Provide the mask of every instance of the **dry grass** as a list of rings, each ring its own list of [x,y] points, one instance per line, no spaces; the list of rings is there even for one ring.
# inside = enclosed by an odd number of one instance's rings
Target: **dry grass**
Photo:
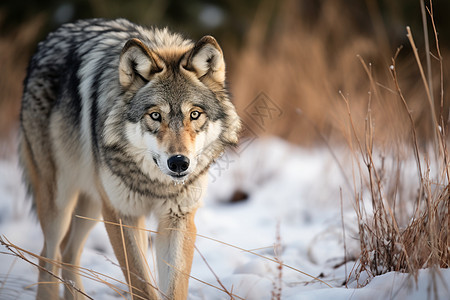
[[[259,130],[245,108],[260,91],[264,91],[283,111],[283,117],[270,123],[257,134],[277,134],[289,140],[303,144],[317,143],[319,139],[312,126],[332,145],[340,142],[342,136],[353,153],[354,198],[359,222],[361,250],[358,273],[364,270],[375,276],[390,271],[408,272],[417,276],[418,269],[438,266],[448,269],[449,259],[449,158],[447,150],[448,139],[447,134],[450,101],[444,101],[444,87],[449,86],[445,75],[449,65],[442,58],[446,54],[440,49],[431,3],[422,7],[422,15],[435,33],[431,46],[425,33],[425,45],[417,45],[409,28],[404,30],[405,44],[392,47],[378,11],[375,1],[367,1],[372,30],[359,30],[351,11],[344,1],[323,1],[317,17],[312,25],[301,21],[301,5],[294,1],[284,1],[277,10],[264,1],[259,7],[245,47],[238,57],[231,74],[232,89],[237,106],[247,125],[255,131]],[[269,21],[275,23],[273,33],[265,26]]]
[[[413,147],[420,157],[416,162],[416,171],[420,176],[419,183],[405,181],[404,173],[411,172],[410,168],[406,168],[407,163],[406,159],[401,159],[401,154],[397,152],[389,153],[390,157],[396,157],[391,165],[385,164],[386,157],[381,155],[378,159],[374,149],[367,145],[362,145],[359,141],[354,153],[357,166],[355,171],[362,182],[354,185],[360,185],[360,191],[355,186],[355,200],[359,226],[359,234],[361,249],[358,272],[366,271],[373,276],[383,274],[390,271],[408,272],[416,277],[419,269],[434,267],[448,268],[450,259],[448,234],[450,221],[449,216],[450,199],[449,172],[445,164],[435,163],[431,166],[430,159],[419,151],[417,145]],[[442,162],[448,161],[448,152],[437,158]],[[368,143],[372,142],[372,134],[369,129],[366,136]],[[408,193],[404,191],[408,187],[413,190]],[[439,139],[445,139],[442,134]]]
[[[281,254],[283,250],[282,247],[283,249],[281,238],[280,228],[280,224],[278,221],[276,231],[276,240],[274,246],[274,257],[277,262],[278,260],[278,265],[276,269],[277,271],[276,277],[273,282],[271,296],[271,300],[281,300],[282,298],[283,276],[283,263],[281,258]]]
[[[397,97],[397,101],[403,105],[403,110],[409,116],[410,142],[398,144],[389,148],[390,153],[379,156],[381,151],[374,143],[374,123],[369,101],[366,119],[364,140],[358,138],[350,111],[348,100],[344,97],[348,110],[350,124],[347,137],[349,145],[355,157],[356,165],[355,172],[362,183],[355,182],[355,194],[356,212],[358,217],[361,252],[356,273],[365,271],[374,276],[391,271],[407,272],[415,276],[417,281],[418,271],[423,268],[448,268],[450,259],[449,247],[450,243],[448,238],[450,222],[449,216],[450,200],[450,180],[447,128],[441,102],[440,116],[436,114],[432,95],[431,78],[426,77],[411,31],[407,28],[408,36],[423,83],[422,87],[426,93],[429,106],[425,111],[430,115],[431,129],[430,137],[425,146],[420,147],[417,137],[417,125],[398,81],[396,62],[397,55],[392,59],[391,74]],[[417,183],[406,180],[403,174],[412,170],[404,168],[408,164],[407,157],[415,157],[415,168]],[[375,88],[376,84],[365,64],[372,87]],[[394,161],[390,167],[385,164],[386,158]],[[431,66],[427,63],[428,76],[432,76]],[[437,42],[437,59],[442,60]],[[403,191],[408,188],[414,190],[408,194]],[[432,23],[434,24],[432,10],[429,10]],[[371,205],[369,210],[367,204],[368,200]],[[439,87],[443,94],[444,87]],[[438,73],[443,74],[442,70]]]
[[[7,252],[0,253],[3,255],[12,255],[39,269],[44,270],[57,279],[57,283],[68,287],[72,293],[79,293],[83,295],[88,299],[94,299],[76,286],[71,282],[64,279],[59,275],[42,268],[35,260],[43,260],[51,263],[55,265],[60,269],[70,270],[77,273],[85,279],[95,281],[110,288],[112,292],[124,299],[128,297],[138,299],[143,298],[130,292],[136,288],[130,285],[125,282],[94,270],[57,261],[51,260],[26,250],[11,242],[4,236],[0,236],[0,244],[6,248]],[[280,258],[281,247],[281,237],[278,227],[274,249],[274,258],[259,254],[254,250],[249,250],[206,236],[197,234],[197,237],[210,240],[225,246],[253,255],[277,265],[277,276],[274,282],[272,294],[272,299],[281,299],[282,287],[282,272],[283,268],[288,268],[319,282],[320,282],[331,288],[329,284],[315,277],[282,262]],[[196,246],[196,250],[217,281],[217,285],[206,282],[190,274],[186,274],[192,279],[200,282],[205,285],[222,292],[231,299],[244,299],[244,298],[227,289]],[[120,227],[122,232],[124,227],[149,233],[158,234],[158,232],[142,228],[115,223],[79,216],[76,217],[88,220],[101,222]],[[183,272],[175,266],[163,261],[165,263],[179,272]],[[130,271],[127,264],[126,269],[128,276],[128,283]],[[126,246],[122,238],[123,247],[126,253]],[[119,286],[128,286],[128,291]],[[160,292],[157,285],[151,285]],[[45,282],[39,282],[35,284],[49,284]],[[167,295],[161,294],[164,299],[167,299]],[[151,273],[148,261],[147,262],[148,269]],[[145,254],[141,253],[146,260]]]
[[[368,91],[373,90],[371,109],[377,134],[374,141],[382,145],[387,145],[403,143],[408,140],[410,132],[407,115],[402,109],[402,105],[396,98],[395,86],[390,79],[391,75],[389,70],[390,60],[399,45],[390,46],[388,31],[378,19],[375,8],[367,8],[375,11],[368,15],[362,11],[354,11],[345,1],[331,0],[323,1],[314,22],[303,22],[306,7],[297,1],[282,1],[277,9],[273,9],[265,0],[257,9],[256,15],[242,51],[232,55],[229,69],[232,94],[238,109],[246,124],[259,134],[275,134],[297,143],[308,145],[317,143],[319,139],[311,124],[317,127],[323,135],[333,142],[342,140],[342,133],[345,129],[347,110],[340,96],[339,90],[349,99],[357,136],[363,139],[367,105]],[[400,81],[417,126],[418,137],[424,141],[433,132],[427,103],[422,100],[427,96],[421,83],[410,48],[404,47],[398,61],[398,68],[402,70]],[[262,90],[281,108],[283,114],[281,118],[268,123],[263,131],[259,130],[245,109]],[[376,86],[372,88],[358,57],[366,61]],[[448,112],[449,103],[443,103],[444,114]],[[267,23],[274,23],[273,28],[268,29]],[[361,25],[361,17],[368,21]],[[436,82],[434,92],[438,87]]]

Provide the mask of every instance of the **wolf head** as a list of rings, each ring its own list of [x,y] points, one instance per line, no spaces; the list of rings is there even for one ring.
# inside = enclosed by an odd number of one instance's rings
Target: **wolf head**
[[[185,180],[193,173],[204,171],[221,153],[226,145],[237,144],[240,121],[225,89],[225,64],[221,48],[213,37],[205,36],[196,43],[185,47],[170,47],[151,49],[140,39],[131,39],[123,47],[119,63],[119,81],[126,100],[126,122],[125,135],[129,149],[141,154],[143,163],[149,165],[148,172],[161,172],[174,180]]]

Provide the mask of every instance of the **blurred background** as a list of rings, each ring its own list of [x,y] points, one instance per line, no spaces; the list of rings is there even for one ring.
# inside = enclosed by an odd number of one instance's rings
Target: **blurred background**
[[[91,0],[3,0],[0,5],[0,136],[4,145],[17,133],[22,86],[28,62],[39,41],[61,24],[81,18],[101,17],[106,18],[124,17],[142,25],[166,26],[194,40],[206,34],[215,36],[224,50],[227,67],[227,79],[233,100],[244,122],[245,135],[254,138],[269,135],[276,135],[292,142],[306,146],[321,143],[325,140],[330,143],[339,143],[348,138],[348,111],[344,98],[348,101],[357,133],[364,137],[367,111],[374,120],[374,141],[384,145],[393,145],[410,139],[411,129],[407,114],[398,96],[389,67],[398,48],[402,47],[396,60],[396,69],[400,86],[413,116],[420,142],[425,143],[432,134],[431,117],[422,80],[406,35],[406,25],[410,26],[422,61],[426,61],[419,0],[320,0],[316,1],[288,0],[277,1],[263,0],[238,1],[234,0],[209,1],[203,0],[188,1],[136,0],[121,1]],[[450,39],[449,1],[439,0],[432,3],[443,61],[444,80],[448,79]],[[448,120],[449,101],[440,97],[440,67],[433,28],[429,22],[430,42],[434,82],[433,86],[436,114],[441,115],[445,126]],[[362,60],[373,77],[372,83],[364,68]]]

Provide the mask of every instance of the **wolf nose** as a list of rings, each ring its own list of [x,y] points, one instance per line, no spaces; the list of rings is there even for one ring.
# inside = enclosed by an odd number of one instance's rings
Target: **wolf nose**
[[[170,170],[177,173],[180,173],[187,170],[189,166],[190,161],[188,157],[181,155],[176,155],[171,157],[170,157],[167,162]]]

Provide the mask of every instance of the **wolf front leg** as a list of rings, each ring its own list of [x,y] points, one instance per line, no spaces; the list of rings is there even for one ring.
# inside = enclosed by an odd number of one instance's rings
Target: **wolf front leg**
[[[187,298],[188,294],[188,288],[189,276],[191,269],[194,251],[194,247],[196,236],[196,230],[194,219],[196,210],[181,215],[175,214],[168,214],[160,218],[156,240],[156,252],[158,261],[159,285],[162,292],[170,299],[183,300]]]
[[[159,299],[157,292],[156,280],[150,278],[150,271],[146,259],[146,255],[148,244],[148,236],[145,230],[145,216],[138,217],[122,216],[107,204],[103,204],[103,217],[105,222],[105,226],[115,253],[127,281],[130,286],[131,299]]]

